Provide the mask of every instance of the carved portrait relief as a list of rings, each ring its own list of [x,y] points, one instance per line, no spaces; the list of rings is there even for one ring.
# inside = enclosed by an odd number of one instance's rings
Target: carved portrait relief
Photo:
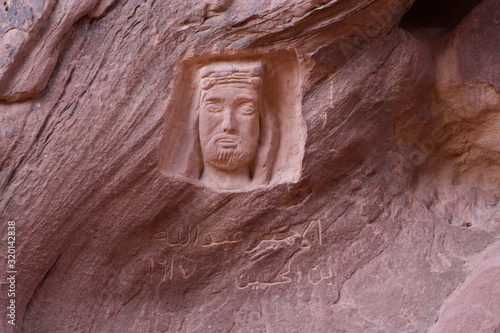
[[[291,95],[297,98],[298,78],[288,79],[285,83],[270,59],[253,57],[248,59],[211,59],[199,62],[193,61],[185,64],[169,107],[165,129],[160,149],[160,171],[170,177],[186,177],[193,181],[198,181],[208,187],[220,190],[245,190],[287,181],[296,181],[300,172],[304,137],[302,119],[298,110],[298,101],[287,108],[287,102],[281,99]],[[298,69],[296,65],[290,74],[298,76]]]
[[[239,188],[247,186],[252,183],[257,184],[267,184],[274,161],[276,151],[279,144],[279,126],[272,110],[262,93],[263,65],[258,62],[237,65],[224,63],[209,65],[201,69],[200,98],[197,111],[199,116],[199,136],[203,160],[203,169],[200,180],[209,185],[226,189]]]

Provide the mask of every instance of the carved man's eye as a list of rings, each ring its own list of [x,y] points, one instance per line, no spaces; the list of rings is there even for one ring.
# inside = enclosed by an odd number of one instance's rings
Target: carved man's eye
[[[206,111],[213,113],[219,112],[222,111],[222,104],[217,102],[210,101],[206,103],[204,107]]]
[[[256,108],[253,103],[244,103],[239,106],[239,110],[242,114],[246,115],[250,115],[256,112]]]

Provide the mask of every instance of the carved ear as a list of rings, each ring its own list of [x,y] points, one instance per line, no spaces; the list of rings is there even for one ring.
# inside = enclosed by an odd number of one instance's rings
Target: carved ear
[[[264,185],[269,183],[272,177],[273,168],[279,146],[280,140],[279,124],[276,116],[275,111],[265,97],[263,96],[260,107],[262,110],[260,113],[260,137],[257,155],[254,161],[252,170],[253,177],[252,181],[254,185]]]

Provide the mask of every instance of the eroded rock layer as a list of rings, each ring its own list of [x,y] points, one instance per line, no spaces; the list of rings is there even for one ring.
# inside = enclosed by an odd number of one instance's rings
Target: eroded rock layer
[[[7,283],[2,285],[2,332],[498,332],[500,328],[500,127],[499,2],[495,0],[471,1],[382,0],[282,1],[211,0],[191,2],[143,0],[31,1],[6,0],[0,8],[0,161],[2,253],[6,258],[1,274],[7,274],[7,220],[16,222],[16,326],[8,323]]]

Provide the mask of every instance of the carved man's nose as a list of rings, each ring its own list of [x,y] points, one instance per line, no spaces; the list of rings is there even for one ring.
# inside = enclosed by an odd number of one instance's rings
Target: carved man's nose
[[[223,111],[223,116],[222,129],[224,133],[228,133],[230,134],[235,132],[236,128],[233,109],[227,108]]]

